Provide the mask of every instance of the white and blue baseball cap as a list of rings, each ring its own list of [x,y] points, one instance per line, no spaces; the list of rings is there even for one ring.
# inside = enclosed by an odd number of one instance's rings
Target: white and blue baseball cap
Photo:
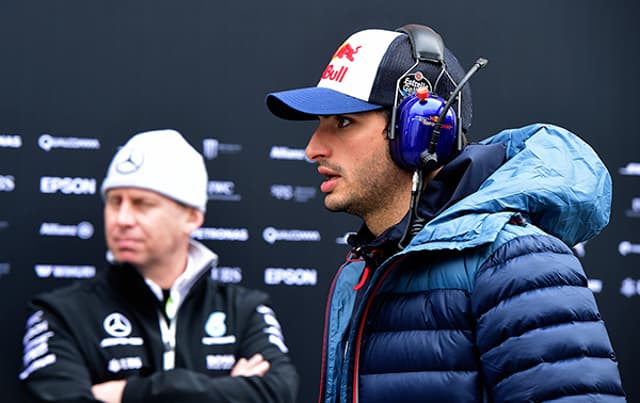
[[[403,32],[378,29],[367,29],[353,34],[338,47],[322,74],[316,86],[269,93],[266,98],[267,107],[275,116],[290,120],[311,120],[321,116],[357,113],[393,107],[396,97],[396,83],[416,62],[409,36]],[[412,71],[429,87],[430,91],[446,99],[466,73],[457,59],[449,49],[444,48],[443,60],[439,62],[421,61]],[[462,119],[465,130],[471,123],[472,104],[470,87],[466,85],[462,91]]]

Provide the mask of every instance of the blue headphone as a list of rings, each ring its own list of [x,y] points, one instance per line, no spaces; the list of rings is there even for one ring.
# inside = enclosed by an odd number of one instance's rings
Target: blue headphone
[[[402,168],[411,171],[422,170],[430,171],[448,162],[461,147],[458,129],[461,125],[458,119],[458,114],[449,106],[445,108],[448,101],[432,92],[430,88],[418,86],[414,93],[408,95],[398,103],[398,97],[401,92],[401,83],[420,62],[429,62],[441,65],[444,71],[446,67],[444,60],[444,44],[441,36],[429,27],[415,24],[408,24],[396,30],[407,33],[411,44],[415,64],[397,80],[394,105],[388,134],[391,156],[395,163]],[[445,114],[440,118],[441,113],[446,110]]]

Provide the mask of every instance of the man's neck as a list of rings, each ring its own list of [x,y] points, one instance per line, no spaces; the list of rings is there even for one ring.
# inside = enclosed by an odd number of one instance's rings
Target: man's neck
[[[163,262],[143,267],[138,267],[138,269],[144,278],[151,280],[161,288],[166,290],[171,289],[176,280],[185,270],[187,266],[188,258],[186,253],[171,259],[164,260]]]

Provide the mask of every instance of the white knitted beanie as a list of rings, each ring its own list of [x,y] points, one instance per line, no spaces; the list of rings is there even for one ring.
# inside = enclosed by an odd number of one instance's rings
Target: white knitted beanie
[[[111,162],[101,188],[101,193],[104,199],[107,190],[118,187],[134,187],[154,191],[182,203],[196,208],[203,212],[206,212],[208,176],[203,158],[177,131],[168,129],[143,132],[134,136],[122,147],[118,150]]]

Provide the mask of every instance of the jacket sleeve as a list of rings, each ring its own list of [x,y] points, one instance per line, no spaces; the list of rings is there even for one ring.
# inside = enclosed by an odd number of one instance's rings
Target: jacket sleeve
[[[564,398],[568,401],[625,401],[615,355],[593,294],[587,286],[587,279],[579,262],[568,247],[557,239],[544,235],[532,235],[516,238],[504,244],[479,268],[472,297],[472,307],[477,323],[477,340],[484,383],[492,401],[544,401]]]
[[[64,403],[99,402],[92,396],[90,375],[83,358],[77,347],[73,338],[63,319],[45,304],[33,302],[29,306],[29,314],[23,339],[23,366],[19,375],[26,400],[32,402],[57,402]]]
[[[298,375],[289,358],[280,326],[272,309],[266,305],[253,303],[246,299],[241,304],[254,307],[247,312],[247,326],[239,342],[238,358],[249,358],[256,353],[261,353],[270,364],[270,368],[264,376],[238,377],[225,376],[214,378],[198,372],[182,369],[176,369],[164,372],[158,372],[146,377],[129,378],[124,392],[123,403],[146,402],[167,403],[179,401],[184,403],[195,402],[256,402],[291,403],[296,401],[298,382]]]

